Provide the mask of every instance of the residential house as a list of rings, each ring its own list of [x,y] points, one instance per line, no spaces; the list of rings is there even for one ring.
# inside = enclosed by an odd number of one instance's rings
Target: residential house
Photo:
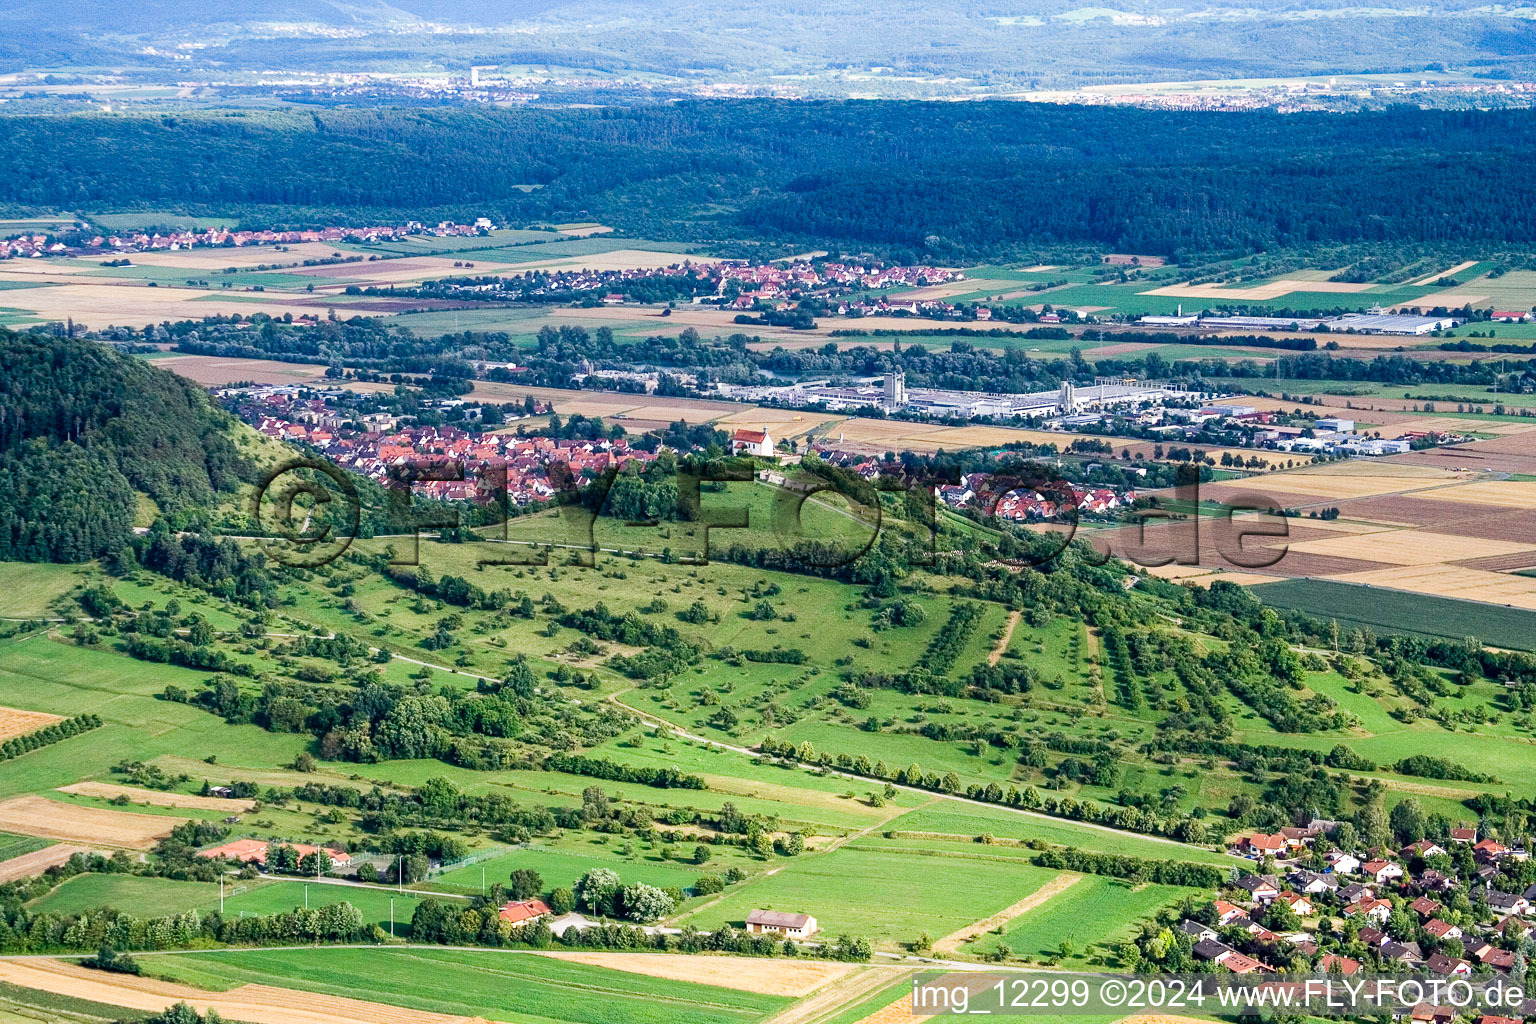
[[[1276,884],[1263,876],[1253,875],[1246,875],[1235,883],[1237,887],[1248,892],[1252,898],[1266,904],[1279,895],[1280,890]]]
[[[1243,909],[1225,900],[1215,900],[1214,905],[1218,926],[1226,927],[1237,919],[1246,916]]]
[[[1404,874],[1403,868],[1392,862],[1378,859],[1367,862],[1361,866],[1360,872],[1372,878],[1379,885],[1402,878]]]
[[[1385,900],[1367,898],[1351,904],[1344,909],[1343,914],[1346,919],[1363,918],[1376,921],[1383,924],[1391,917],[1391,904]]]
[[[1501,916],[1525,914],[1531,907],[1530,901],[1524,896],[1504,892],[1494,889],[1489,885],[1486,892],[1486,900],[1490,908]]]
[[[1409,967],[1417,966],[1423,963],[1423,956],[1421,947],[1415,942],[1406,942],[1388,941],[1380,947],[1379,952],[1383,960],[1387,960]]]
[[[1373,898],[1374,890],[1370,887],[1360,883],[1352,883],[1340,888],[1337,894],[1339,899],[1346,903],[1353,903],[1366,898]]]
[[[1235,950],[1216,939],[1203,939],[1192,946],[1192,954],[1198,959],[1218,963],[1235,954]]]
[[[1488,947],[1480,952],[1478,956],[1479,961],[1499,973],[1510,973],[1514,964],[1515,952],[1495,947]]]
[[[1427,933],[1439,940],[1452,939],[1459,939],[1463,937],[1463,932],[1459,927],[1437,918],[1434,918],[1425,923],[1423,927]]]
[[[1410,1014],[1411,1024],[1452,1024],[1457,1014],[1456,1007],[1436,1007],[1424,1002],[1413,1008]]]
[[[1339,887],[1339,880],[1337,876],[1300,869],[1287,876],[1287,880],[1293,890],[1311,896],[1335,892]]]
[[[1280,856],[1284,854],[1288,847],[1287,841],[1283,835],[1274,835],[1263,833],[1255,833],[1241,837],[1238,847],[1248,854],[1255,857],[1270,856]]]
[[[1532,934],[1532,925],[1515,916],[1509,916],[1498,922],[1496,929],[1501,935],[1518,940]]]
[[[1234,951],[1228,956],[1218,961],[1222,967],[1235,974],[1247,974],[1272,971],[1273,969],[1259,961]]]
[[[1209,926],[1186,918],[1179,924],[1179,930],[1184,934],[1190,936],[1195,943],[1207,939],[1214,940],[1218,938],[1218,932]]]
[[[1275,901],[1285,904],[1296,914],[1301,917],[1306,917],[1312,915],[1314,909],[1311,900],[1305,896],[1286,889],[1275,897]]]
[[[1409,909],[1413,911],[1422,919],[1432,918],[1437,914],[1442,905],[1438,902],[1426,896],[1421,896],[1409,903]]]
[[[1401,849],[1400,855],[1403,860],[1410,861],[1415,857],[1424,858],[1446,854],[1445,849],[1437,844],[1427,839],[1421,839]]]
[[[1483,839],[1473,846],[1474,854],[1478,860],[1485,862],[1491,862],[1509,854],[1509,849],[1503,845],[1492,839]]]
[[[1361,865],[1361,861],[1357,858],[1350,854],[1335,850],[1326,855],[1325,859],[1331,871],[1341,874],[1351,874],[1357,871]]]
[[[1318,961],[1317,968],[1321,973],[1334,973],[1347,976],[1358,973],[1362,968],[1361,962],[1352,958],[1330,953],[1325,955]]]
[[[1438,952],[1429,956],[1425,963],[1426,970],[1444,976],[1460,976],[1472,974],[1472,968],[1470,963],[1464,959],[1451,957]]]
[[[513,925],[521,926],[552,914],[552,910],[544,901],[536,899],[521,901],[512,901],[505,904],[499,911],[500,920]]]
[[[1474,827],[1457,826],[1459,827],[1452,827],[1449,831],[1449,838],[1451,842],[1465,844],[1475,843],[1477,840],[1477,829]]]

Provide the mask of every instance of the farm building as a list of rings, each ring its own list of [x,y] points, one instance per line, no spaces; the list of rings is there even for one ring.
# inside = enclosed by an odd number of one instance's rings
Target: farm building
[[[269,842],[252,839],[240,839],[200,852],[198,856],[210,859],[225,859],[265,866],[268,856]],[[351,863],[352,857],[343,850],[328,847],[323,850],[328,854],[334,867],[346,867]],[[301,858],[320,851],[321,847],[298,843],[277,844],[292,847]]]
[[[816,931],[817,923],[814,917],[804,914],[753,909],[746,919],[746,931],[755,934],[772,933],[794,938],[806,937]]]

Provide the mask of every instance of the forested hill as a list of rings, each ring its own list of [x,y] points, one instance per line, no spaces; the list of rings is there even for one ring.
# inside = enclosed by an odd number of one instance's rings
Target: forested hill
[[[120,549],[132,528],[138,492],[147,495],[165,512],[182,512],[211,504],[219,491],[230,491],[248,469],[230,437],[231,419],[213,407],[201,388],[170,373],[96,343],[33,337],[0,330],[0,560],[79,561]]]
[[[1262,249],[1317,241],[1480,241],[1520,245],[1536,238],[1536,111],[1442,112],[1402,108],[1367,114],[1184,113],[997,102],[961,104],[721,101],[619,109],[258,112],[0,118],[0,203],[59,209],[165,208],[190,203],[253,227],[272,222],[489,215],[514,222],[594,218],[651,238],[765,238],[853,247],[902,247],[937,260],[1006,255],[1022,246],[1067,243],[1160,254]]]

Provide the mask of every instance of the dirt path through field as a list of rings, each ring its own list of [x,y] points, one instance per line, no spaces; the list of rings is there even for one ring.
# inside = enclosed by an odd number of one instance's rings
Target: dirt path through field
[[[439,1014],[383,1004],[261,985],[243,985],[225,992],[211,992],[176,983],[97,971],[58,961],[0,961],[0,980],[28,988],[140,1011],[159,1012],[179,1002],[187,1002],[205,1015],[211,1008],[227,1018],[257,1024],[474,1024],[477,1018]]]
[[[988,657],[988,664],[994,666],[998,663],[1007,650],[1014,632],[1022,616],[1020,611],[1015,610],[1009,613],[1003,632],[996,646]]]
[[[1062,872],[1025,898],[987,918],[967,926],[939,940],[932,949],[935,954],[952,954],[965,942],[984,934],[1034,909],[1079,882],[1085,876],[1072,872]]]
[[[865,998],[909,972],[890,972],[862,967],[857,973],[850,975],[810,997],[791,1006],[763,1022],[763,1024],[814,1024],[827,1019],[847,1007]]]
[[[219,811],[229,814],[251,811],[255,805],[253,801],[157,791],[109,783],[86,781],[57,788],[59,792],[96,797],[110,800],[122,796],[135,803],[171,808],[192,808]]]

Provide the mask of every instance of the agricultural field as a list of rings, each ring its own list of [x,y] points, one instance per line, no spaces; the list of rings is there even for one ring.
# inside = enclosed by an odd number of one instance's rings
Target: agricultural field
[[[657,1024],[683,1016],[703,1024],[742,1024],[757,1021],[790,1004],[790,998],[620,972],[538,955],[420,950],[311,950],[300,953],[254,952],[231,955],[181,955],[156,959],[154,973],[169,980],[223,991],[226,999],[238,1000],[244,986],[300,987],[329,996],[382,1002],[431,1014],[480,1017],[495,1021],[550,1021],[574,1024]],[[571,991],[581,991],[591,998],[571,999]]]
[[[978,870],[978,861],[963,857],[925,857],[868,840],[791,864],[681,918],[703,929],[730,923],[739,927],[752,908],[815,913],[820,927],[832,935],[843,933],[866,935],[884,942],[911,942],[924,932],[935,940],[1017,902],[1055,877],[1057,872],[1023,862],[988,862],[985,871]]]
[[[1155,884],[1135,884],[1099,876],[1081,877],[1039,906],[1032,907],[1002,926],[1002,936],[987,935],[973,939],[971,951],[981,953],[1000,944],[1010,952],[1037,962],[1051,962],[1065,967],[1100,968],[1115,965],[1114,947],[1131,937],[1133,925],[1126,921],[1145,918],[1166,907],[1176,905],[1192,894],[1191,890]]]

